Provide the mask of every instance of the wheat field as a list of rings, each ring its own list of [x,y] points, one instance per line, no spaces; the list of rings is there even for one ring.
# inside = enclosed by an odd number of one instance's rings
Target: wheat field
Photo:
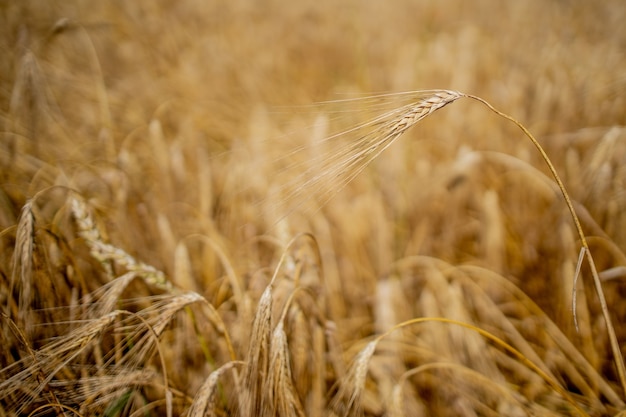
[[[626,145],[626,7],[621,0],[435,1],[214,0],[0,1],[0,416],[475,416],[613,416],[626,414],[626,301]]]

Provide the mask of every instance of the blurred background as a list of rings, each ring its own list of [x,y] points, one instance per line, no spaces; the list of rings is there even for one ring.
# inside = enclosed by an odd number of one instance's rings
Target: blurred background
[[[442,271],[462,265],[481,269],[481,279],[494,274],[521,290],[540,309],[511,307],[521,299],[501,293],[504,284],[494,278],[479,284],[506,315],[521,314],[514,323],[528,330],[527,340],[539,345],[533,314],[544,314],[582,353],[607,383],[618,391],[619,384],[588,267],[582,267],[578,308],[583,331],[574,330],[571,305],[576,265],[581,244],[563,199],[539,154],[520,129],[472,100],[460,99],[417,124],[344,188],[330,178],[310,188],[311,198],[299,202],[280,192],[285,184],[300,184],[306,196],[315,171],[311,155],[342,152],[320,139],[368,120],[375,108],[342,99],[417,90],[448,89],[479,96],[522,123],[545,148],[571,194],[602,278],[619,340],[625,339],[626,195],[626,6],[622,0],[430,1],[231,0],[85,1],[0,0],[0,225],[3,231],[1,271],[7,312],[20,303],[9,282],[14,270],[15,229],[24,203],[34,198],[37,228],[68,242],[65,255],[43,249],[33,268],[54,283],[55,300],[33,287],[32,308],[65,305],[107,283],[107,278],[78,241],[63,206],[69,189],[87,201],[107,241],[163,272],[181,289],[197,291],[225,315],[227,326],[239,326],[225,286],[225,257],[254,301],[259,299],[286,244],[300,232],[311,232],[317,241],[324,270],[323,292],[329,320],[337,324],[337,339],[348,359],[360,341],[385,331],[401,320],[424,316],[452,317],[449,303],[460,303],[464,319],[494,332],[500,327],[474,310],[481,299],[452,291],[458,278]],[[418,386],[414,397],[423,399],[422,412],[463,414],[466,408],[447,408],[450,399]],[[208,373],[189,368],[183,390],[191,397]],[[379,377],[379,396],[365,405],[367,414],[383,415],[385,390]],[[207,236],[223,249],[223,258],[191,241],[193,235]],[[608,409],[596,404],[586,411],[598,415],[621,408],[598,394]],[[331,201],[318,200],[316,187],[332,190]],[[435,269],[445,276],[435,287],[430,274]],[[435,291],[433,304],[425,300],[428,287]],[[393,107],[397,96],[389,96],[384,105]],[[13,363],[12,354],[5,354],[3,366]],[[357,139],[348,134],[341,137],[342,143]],[[437,265],[423,266],[426,257]],[[429,348],[439,350],[435,337]]]

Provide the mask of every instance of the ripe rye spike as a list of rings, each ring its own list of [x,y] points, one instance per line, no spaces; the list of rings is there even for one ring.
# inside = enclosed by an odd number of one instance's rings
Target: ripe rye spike
[[[278,221],[300,208],[307,211],[305,205],[314,199],[315,209],[319,209],[355,178],[375,159],[397,139],[410,128],[436,111],[464,96],[461,92],[447,90],[426,90],[395,94],[387,94],[354,99],[322,103],[327,104],[337,103],[341,104],[360,103],[375,109],[379,108],[383,109],[398,100],[411,101],[407,104],[400,106],[395,105],[365,122],[328,136],[324,141],[330,142],[343,137],[349,137],[348,143],[342,145],[333,143],[328,151],[309,157],[305,170],[298,164],[293,165],[299,172],[289,178],[288,170],[283,173],[288,180],[277,187],[265,201],[268,206],[267,211],[271,214],[280,213]]]

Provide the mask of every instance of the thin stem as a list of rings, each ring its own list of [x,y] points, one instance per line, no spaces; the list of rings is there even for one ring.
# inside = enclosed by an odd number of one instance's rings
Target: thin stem
[[[539,143],[534,137],[522,124],[512,117],[499,111],[482,98],[476,96],[464,94],[465,97],[476,100],[482,103],[495,113],[517,125],[531,141],[540,153],[543,159],[546,163],[560,190],[564,198],[573,220],[584,251],[586,254],[593,278],[596,291],[600,302],[601,308],[607,329],[610,343],[624,396],[626,399],[626,369],[612,321],[611,319],[600,279],[578,217],[568,193],[554,166],[544,150]]]
[[[547,165],[559,188],[565,200],[576,227],[581,243],[584,248],[589,249],[580,222],[570,198],[560,177],[551,161],[544,150],[539,143],[534,137],[519,121],[508,115],[499,111],[486,101],[479,97],[471,95],[464,95],[465,97],[476,100],[484,104],[491,110],[500,116],[512,122],[519,127],[530,140],[540,153]]]

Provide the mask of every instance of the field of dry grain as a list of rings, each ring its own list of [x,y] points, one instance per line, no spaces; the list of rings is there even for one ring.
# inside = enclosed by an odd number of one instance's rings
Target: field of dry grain
[[[121,0],[0,0],[0,416],[472,416],[615,416],[626,412],[626,301],[626,167],[626,7],[622,0],[435,1]]]

